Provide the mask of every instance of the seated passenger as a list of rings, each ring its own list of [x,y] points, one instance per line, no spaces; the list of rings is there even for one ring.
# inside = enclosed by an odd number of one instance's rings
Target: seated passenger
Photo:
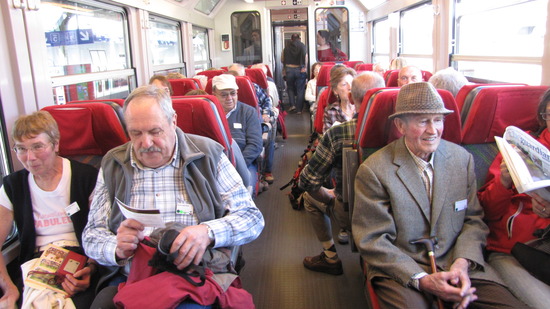
[[[460,89],[465,85],[469,83],[465,76],[460,73],[450,66],[449,68],[444,69],[440,70],[430,77],[429,82],[437,89],[444,89],[450,91],[455,98]]]
[[[366,265],[366,272],[382,308],[432,308],[436,297],[443,301],[445,308],[465,308],[470,304],[476,308],[522,308],[526,307],[508,291],[495,271],[484,260],[483,251],[488,230],[482,219],[483,211],[477,199],[473,157],[464,148],[441,139],[445,115],[453,112],[445,108],[442,98],[431,84],[424,82],[407,84],[401,88],[398,95],[394,113],[390,117],[403,137],[393,142],[371,155],[360,166],[355,179],[355,206],[352,221],[353,236]],[[431,256],[435,263],[432,268]],[[434,245],[435,236],[438,244]]]
[[[487,177],[487,183],[480,189],[478,196],[485,212],[485,220],[489,227],[489,235],[487,241],[487,248],[489,252],[487,261],[500,275],[514,294],[532,308],[547,308],[550,303],[550,286],[535,278],[526,271],[510,253],[512,248],[516,242],[524,243],[534,238],[533,234],[535,230],[547,227],[550,223],[550,201],[545,200],[535,193],[525,194],[519,194],[516,190],[501,154],[498,154],[490,168]],[[549,129],[550,119],[550,89],[543,96],[536,115],[541,126],[539,132],[532,134],[536,139],[550,149],[550,133]]]
[[[276,132],[276,121],[275,114],[273,110],[273,104],[271,99],[267,94],[267,92],[255,83],[251,83],[253,84],[262,116],[261,120],[265,127],[268,126],[265,130],[268,134],[265,143],[265,150],[266,148],[265,158],[260,171],[264,180],[269,184],[273,183],[274,179],[272,172],[272,168],[274,156],[274,148]],[[233,71],[238,73],[238,76],[245,76],[245,67],[241,64],[235,63],[228,67],[228,71]]]
[[[322,243],[323,250],[320,255],[304,258],[303,265],[310,270],[336,275],[343,274],[342,262],[338,257],[332,236],[332,227],[330,221],[332,216],[339,225],[340,231],[338,237],[339,243],[345,243],[349,241],[348,231],[350,230],[349,213],[344,210],[342,199],[342,150],[346,142],[353,141],[357,122],[357,113],[351,120],[330,128],[323,136],[309,162],[300,174],[300,187],[308,192],[303,194],[305,206],[318,239]],[[352,83],[351,93],[355,102],[357,102],[357,110],[361,109],[360,105],[365,94],[371,88],[384,87],[384,81],[381,76],[372,72],[365,72],[355,77]],[[330,190],[322,186],[325,181],[331,174],[335,174],[336,189]]]
[[[28,271],[32,267],[33,259],[39,257],[47,245],[52,244],[58,245],[84,255],[82,245],[82,232],[86,224],[88,217],[90,195],[94,189],[98,171],[93,167],[58,156],[60,136],[57,124],[49,112],[39,111],[27,116],[22,116],[17,119],[12,130],[11,136],[15,145],[13,149],[24,168],[5,177],[0,192],[0,242],[4,244],[14,221],[18,229],[21,246],[18,263]],[[26,286],[22,301],[24,307],[53,308],[61,304],[71,307],[72,303],[78,308],[89,308],[95,295],[95,280],[91,280],[97,270],[97,264],[90,258],[86,267],[72,275],[66,275],[63,279],[62,288],[70,298],[65,299],[65,295],[48,289],[41,291]],[[24,278],[17,278],[15,282],[18,287],[12,282],[6,270],[6,263],[0,254],[0,285],[3,295],[0,301],[2,308],[13,308],[20,295]]]
[[[390,64],[390,70],[401,70],[402,68],[407,66],[407,62],[405,58],[401,57],[397,57],[393,59],[392,60]]]
[[[171,79],[182,79],[186,78],[186,76],[178,72],[171,72],[166,75],[166,79],[170,80]]]
[[[171,96],[173,95],[173,91],[170,83],[166,77],[162,75],[155,75],[151,77],[149,81],[149,85],[153,85],[165,91]]]
[[[423,81],[422,75],[422,71],[417,67],[413,66],[407,66],[402,68],[399,72],[398,79],[398,86],[401,87],[405,85],[410,83],[421,82]]]
[[[320,71],[322,64],[323,63],[317,62],[312,65],[311,70],[311,75],[312,73],[311,79],[307,82],[305,94],[305,99],[309,104],[310,113],[312,118],[313,123],[316,112],[317,106],[317,77]]]
[[[256,189],[258,167],[257,160],[262,151],[262,131],[258,117],[257,111],[252,107],[239,101],[237,95],[238,88],[234,76],[230,74],[223,74],[213,78],[212,87],[213,85],[213,93],[219,100],[224,110],[230,129],[233,138],[239,146],[250,174],[249,186],[252,186],[253,195],[256,194]]]
[[[375,63],[373,66],[373,71],[378,74],[382,76],[382,78],[387,70],[387,64],[386,66],[381,63]]]
[[[88,222],[83,235],[84,246],[87,253],[103,265],[109,266],[110,273],[105,273],[102,279],[107,285],[95,298],[92,308],[113,308],[113,297],[117,292],[118,283],[126,281],[137,250],[145,236],[149,236],[153,229],[134,219],[125,219],[115,201],[115,197],[132,208],[143,209],[158,209],[164,223],[175,222],[185,225],[171,245],[169,252],[175,256],[173,263],[179,271],[192,264],[197,265],[202,262],[205,251],[208,247],[217,249],[247,243],[257,238],[264,226],[262,214],[255,205],[234,168],[224,153],[221,145],[208,138],[184,133],[176,125],[176,115],[169,96],[155,87],[143,86],[134,90],[124,102],[124,114],[131,141],[108,152],[103,159],[93,198]],[[151,302],[147,308],[175,307],[182,308],[194,308],[198,305],[193,301],[187,300],[180,304],[165,305],[168,297],[154,297],[162,294],[181,295],[182,300],[188,295],[185,290],[174,289],[167,293],[169,285],[149,285],[148,291],[135,291],[137,296]],[[202,303],[203,308],[210,308],[210,304]]]
[[[342,123],[351,120],[355,114],[356,110],[355,106],[350,99],[351,84],[356,74],[355,70],[342,65],[335,65],[330,72],[330,86],[335,96],[336,101],[330,102],[325,109],[323,120],[323,132],[324,132],[334,125]]]

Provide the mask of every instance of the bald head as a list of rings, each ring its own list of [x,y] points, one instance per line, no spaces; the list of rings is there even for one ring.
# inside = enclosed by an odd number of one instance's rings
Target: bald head
[[[402,68],[399,72],[398,79],[398,86],[401,87],[407,84],[417,82],[421,82],[422,80],[422,74],[421,70],[417,67],[413,66],[407,66]]]
[[[383,78],[378,74],[371,71],[367,71],[358,75],[353,79],[351,93],[353,101],[356,106],[356,111],[359,111],[363,98],[368,90],[375,88],[385,87],[385,83]]]
[[[239,63],[233,63],[228,67],[228,71],[234,71],[238,73],[238,76],[245,76],[245,69],[244,65],[243,65]]]

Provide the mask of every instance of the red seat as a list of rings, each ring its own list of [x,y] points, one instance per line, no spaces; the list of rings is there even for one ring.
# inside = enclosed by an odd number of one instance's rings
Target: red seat
[[[398,87],[398,80],[399,70],[389,70],[384,73],[384,78],[386,86],[387,87]]]
[[[431,72],[427,71],[424,71],[423,69],[422,74],[423,81],[427,82],[430,79],[433,74]]]
[[[125,100],[126,99],[120,99],[116,98],[118,99],[103,99],[85,100],[78,100],[67,102],[67,104],[74,103],[81,103],[98,102],[112,102],[117,104],[123,107]]]
[[[201,89],[200,84],[200,80],[198,83],[196,79],[190,78],[186,78],[182,79],[173,79],[167,80],[170,82],[173,92],[173,96],[182,96],[186,94],[188,92],[192,90]]]
[[[393,120],[387,118],[394,113],[399,90],[399,88],[376,88],[368,91],[364,98],[359,112],[356,133],[356,137],[360,154],[360,158],[363,160],[374,151],[384,146],[401,137],[400,133],[395,126]],[[450,92],[446,90],[438,89],[440,95],[446,108],[455,112],[445,117],[445,124],[442,138],[448,141],[459,144],[461,143],[460,116],[454,98]]]
[[[262,115],[261,114],[259,107],[258,99],[256,95],[255,89],[250,79],[246,76],[236,76],[236,81],[238,88],[239,86],[238,93],[238,100],[244,103],[253,107],[258,111],[258,115]]]
[[[335,64],[329,64],[323,63],[318,74],[317,79],[317,98],[319,98],[320,92],[323,88],[328,87],[330,84],[330,71]]]
[[[457,105],[462,114],[463,106],[468,106],[467,108],[468,110],[471,105],[472,100],[479,89],[476,88],[483,86],[485,87],[504,86],[526,86],[526,84],[503,84],[497,83],[499,84],[468,84],[463,86],[458,92],[456,98]],[[461,119],[464,119],[465,114]]]
[[[207,76],[209,80],[216,76],[220,75],[226,72],[225,70],[205,70],[207,71],[202,71],[196,74],[199,75],[203,75]]]
[[[363,64],[363,61],[344,61],[343,64],[344,65],[351,68],[355,69],[357,65],[362,64]]]
[[[216,97],[208,95],[209,96],[190,96],[179,98],[173,98],[172,103],[177,115],[177,126],[186,133],[194,134],[208,137],[216,141],[222,145],[231,162],[235,165],[234,157],[232,152],[231,143],[232,138],[230,132],[229,126],[226,119],[222,108]]]
[[[257,84],[258,85],[263,89],[267,90],[268,88],[267,78],[265,74],[262,69],[258,68],[247,68],[249,69],[245,69],[245,75],[249,77],[252,82]]]
[[[463,121],[463,130],[462,142],[466,144],[487,143],[494,142],[494,136],[502,136],[507,126],[513,125],[524,130],[538,130],[538,124],[536,116],[538,104],[542,95],[548,86],[497,86],[485,87],[481,86],[475,95]]]
[[[371,63],[359,63],[361,64],[357,64],[355,68],[358,71],[372,71],[373,69],[373,64]]]
[[[317,108],[314,121],[314,129],[318,134],[323,134],[324,118],[324,113],[326,108],[330,102],[335,102],[336,98],[330,86],[325,88],[324,88],[318,96],[317,104]]]
[[[91,155],[102,156],[114,147],[124,144],[129,140],[126,135],[119,119],[112,107],[103,103],[96,102],[94,103],[89,103],[58,105],[44,107],[42,110],[49,112],[57,122],[61,136],[60,143],[60,156],[70,156]]]

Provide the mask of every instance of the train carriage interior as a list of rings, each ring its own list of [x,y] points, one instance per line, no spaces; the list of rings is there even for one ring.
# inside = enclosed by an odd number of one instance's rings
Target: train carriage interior
[[[15,153],[10,131],[19,116],[42,110],[48,111],[58,123],[61,134],[59,155],[99,167],[102,157],[111,149],[130,141],[124,119],[123,102],[134,89],[147,84],[151,76],[179,73],[178,78],[170,79],[173,103],[178,115],[178,126],[187,132],[212,138],[224,146],[224,152],[235,166],[237,160],[229,125],[222,107],[212,90],[212,77],[227,73],[227,67],[239,62],[247,68],[247,76],[237,77],[239,100],[253,106],[261,113],[253,82],[266,91],[273,85],[279,101],[272,104],[279,122],[272,169],[273,183],[260,188],[253,200],[264,216],[265,227],[259,238],[239,248],[240,277],[244,288],[252,295],[257,309],[379,308],[365,275],[364,265],[351,233],[349,242],[335,244],[345,272],[338,276],[307,270],[303,264],[304,257],[317,254],[322,250],[306,210],[294,209],[288,183],[292,183],[313,131],[322,135],[325,106],[339,99],[330,84],[331,67],[343,65],[360,72],[371,71],[385,75],[386,87],[369,90],[363,98],[354,139],[344,151],[344,200],[352,216],[354,193],[354,176],[358,167],[368,156],[401,136],[394,124],[386,118],[395,112],[400,68],[393,67],[395,58],[419,68],[425,82],[438,71],[451,67],[469,80],[455,95],[447,90],[438,90],[447,108],[455,112],[445,120],[444,139],[460,145],[473,155],[478,189],[484,184],[490,166],[498,152],[495,140],[510,124],[526,131],[539,130],[536,114],[540,99],[550,86],[550,0],[299,0],[287,1],[257,0],[8,0],[0,2],[0,171],[3,177],[23,168]],[[296,112],[291,107],[287,84],[287,69],[281,57],[295,36],[305,45],[307,60],[302,66],[309,80],[312,76],[311,66],[318,61],[322,64],[315,88],[316,102],[304,102],[304,110]],[[15,224],[1,248],[11,276],[18,276],[19,239]],[[338,239],[339,230],[333,219],[334,240]],[[250,67],[255,64],[265,64],[268,71]],[[207,93],[186,97],[190,90]]]

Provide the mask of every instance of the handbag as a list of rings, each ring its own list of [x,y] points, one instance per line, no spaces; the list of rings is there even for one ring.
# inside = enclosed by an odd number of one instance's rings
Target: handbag
[[[544,230],[537,230],[534,234],[537,238],[526,243],[516,243],[512,248],[511,253],[526,270],[539,280],[549,285],[550,285],[550,224]]]

